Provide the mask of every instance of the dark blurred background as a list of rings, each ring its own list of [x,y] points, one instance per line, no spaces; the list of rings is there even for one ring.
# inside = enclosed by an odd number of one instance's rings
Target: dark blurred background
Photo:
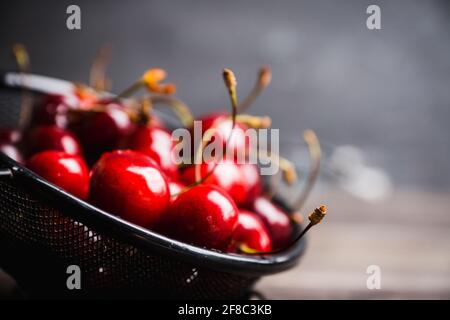
[[[238,77],[239,92],[242,97],[251,89],[259,66],[268,63],[273,69],[273,82],[250,111],[271,115],[274,128],[280,128],[283,152],[302,166],[307,163],[300,133],[305,128],[316,129],[324,148],[323,178],[311,201],[328,201],[333,209],[333,217],[311,237],[311,247],[303,265],[293,271],[263,281],[259,288],[270,297],[450,297],[450,219],[449,214],[450,160],[450,1],[363,1],[359,0],[255,1],[17,1],[0,3],[0,69],[15,68],[9,49],[14,42],[25,43],[30,53],[33,72],[78,81],[87,81],[91,62],[99,46],[108,42],[114,51],[108,72],[115,92],[120,91],[150,67],[159,66],[168,70],[170,79],[178,85],[177,95],[188,103],[197,114],[228,105],[220,73],[224,66],[232,68]],[[386,286],[376,293],[365,288],[365,269],[370,264],[379,264],[385,272]],[[66,28],[66,7],[74,3],[81,7],[81,30],[71,31]],[[381,6],[381,30],[368,30],[366,9],[371,3]]]

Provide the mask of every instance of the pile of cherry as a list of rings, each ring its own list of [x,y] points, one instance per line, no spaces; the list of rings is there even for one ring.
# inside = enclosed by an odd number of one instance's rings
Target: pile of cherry
[[[263,186],[258,167],[253,164],[238,164],[234,158],[224,158],[219,161],[203,162],[199,165],[176,165],[171,157],[176,142],[172,140],[171,132],[152,112],[153,105],[159,100],[167,104],[180,114],[183,123],[187,128],[193,121],[183,103],[171,96],[175,88],[172,84],[161,83],[166,73],[160,69],[151,69],[119,97],[108,97],[87,86],[74,86],[75,104],[64,95],[46,95],[35,103],[30,121],[22,130],[0,129],[0,150],[48,181],[71,194],[125,220],[175,239],[199,246],[223,251],[248,254],[274,252],[288,247],[295,238],[293,224],[297,223],[291,212],[286,212],[271,201],[270,196],[263,194]],[[215,112],[195,119],[202,122],[202,131],[213,127],[226,148],[244,149],[246,155],[249,151],[245,138],[238,134],[229,136],[237,128],[262,127],[267,126],[267,118],[260,118],[247,115],[236,115],[238,110],[235,87],[236,83],[232,71],[224,70],[225,83],[230,95],[233,112]],[[146,88],[150,93],[144,97],[129,98],[140,88]],[[268,82],[270,77],[266,68],[258,80]],[[325,214],[325,206],[315,209],[316,214]]]

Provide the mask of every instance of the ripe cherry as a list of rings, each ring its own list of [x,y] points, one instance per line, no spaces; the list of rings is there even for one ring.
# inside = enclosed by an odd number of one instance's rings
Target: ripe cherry
[[[89,186],[89,171],[83,159],[78,156],[58,151],[44,151],[36,154],[28,160],[27,165],[28,168],[45,179],[81,199],[86,200],[88,196]]]
[[[23,157],[17,146],[21,139],[21,133],[18,131],[13,129],[1,128],[0,131],[0,152],[4,153],[9,157],[18,162],[21,163],[23,162]]]
[[[66,97],[62,95],[46,95],[34,109],[32,121],[33,125],[55,125],[62,128],[66,127],[68,123],[68,119],[67,114],[70,108],[66,100]]]
[[[0,128],[0,143],[3,144],[15,144],[19,143],[22,137],[21,132],[15,129],[5,128]]]
[[[239,154],[247,155],[250,143],[249,142],[249,138],[244,132],[249,128],[244,124],[237,122],[233,128],[232,118],[225,112],[215,112],[217,113],[208,114],[196,120],[201,121],[202,127],[202,135],[209,129],[214,128],[216,131],[214,137],[224,147],[223,152],[224,156],[228,153],[232,154],[237,158]],[[225,147],[228,146],[228,151]]]
[[[201,164],[201,177],[202,179],[206,177],[203,182],[205,184],[209,184],[218,186],[225,190],[228,193],[238,206],[243,205],[247,200],[247,183],[243,174],[239,166],[233,161],[229,159],[224,159],[216,165],[213,161],[206,162]],[[195,166],[190,166],[181,172],[181,180],[188,185],[195,182]]]
[[[273,249],[279,249],[287,246],[290,242],[292,235],[293,230],[289,216],[283,210],[273,203],[267,198],[263,196],[259,196],[254,200],[252,211],[256,213],[262,220],[266,226],[271,236]]]
[[[117,147],[119,142],[132,131],[133,125],[128,114],[127,113],[124,106],[118,103],[104,100],[98,104],[105,109],[101,111],[88,111],[83,113],[80,118],[73,124],[73,129],[77,134],[86,150],[91,153],[101,154],[105,151],[110,151]]]
[[[141,152],[151,157],[161,168],[165,174],[174,179],[178,176],[178,165],[173,161],[172,154],[174,145],[171,134],[165,130],[149,125],[139,125],[131,135],[126,138],[124,144],[125,148]]]
[[[180,182],[172,180],[169,180],[168,184],[170,192],[171,198],[172,203],[184,189],[186,186]]]
[[[69,131],[58,127],[54,125],[48,126],[38,126],[31,129],[27,134],[26,146],[29,155],[46,150],[51,150],[62,151],[68,154],[75,155],[82,155],[82,150],[79,142],[75,135]]]
[[[246,205],[253,203],[257,196],[261,195],[263,187],[262,186],[261,176],[260,175],[258,166],[251,164],[240,164],[239,166],[244,178],[246,189]]]
[[[127,150],[120,150],[109,153],[105,153],[95,165],[92,170],[90,184],[91,188],[90,199],[93,204],[111,213],[119,216],[131,222],[142,226],[151,228],[164,214],[168,208],[170,200],[169,188],[165,176],[161,171],[158,165],[148,156],[138,152]]]
[[[176,200],[171,205],[158,228],[162,233],[175,239],[203,247],[225,250],[229,244],[234,229],[238,219],[238,210],[234,202],[225,191],[215,186],[209,185],[198,185],[180,194]]]
[[[268,231],[260,217],[254,213],[244,210],[240,210],[237,225],[233,233],[231,245],[228,248],[228,252],[236,252],[250,250],[260,252],[270,252],[272,249],[272,242]]]

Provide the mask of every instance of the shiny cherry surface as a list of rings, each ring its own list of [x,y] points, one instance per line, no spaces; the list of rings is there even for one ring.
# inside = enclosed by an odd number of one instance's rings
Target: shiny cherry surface
[[[255,199],[253,206],[253,210],[262,220],[268,229],[271,236],[273,249],[279,249],[283,248],[288,245],[291,239],[292,235],[292,227],[290,219],[288,215],[280,208],[264,196],[260,196]]]
[[[27,167],[31,170],[45,179],[66,191],[84,200],[86,200],[88,196],[89,186],[89,171],[84,161],[81,157],[58,151],[44,151],[36,154],[27,161]]]
[[[232,121],[229,116],[226,112],[216,112],[211,114],[204,116],[197,120],[202,122],[202,135],[207,130],[214,127],[217,130],[215,135],[223,146],[228,146],[228,152],[230,152],[234,155],[234,159],[236,159],[238,154],[242,154],[244,155],[248,154],[249,140],[245,133],[247,126],[236,122],[234,129],[232,131]],[[227,151],[224,147],[224,157]]]
[[[164,173],[173,179],[177,178],[178,172],[178,168],[172,158],[172,154],[174,145],[171,134],[165,130],[151,126],[140,126],[135,129],[131,135],[126,138],[124,144],[127,149],[135,150],[143,153],[149,156],[160,166]]]
[[[104,105],[105,107],[105,111],[93,112],[86,112],[74,125],[74,130],[77,134],[86,150],[90,152],[101,153],[105,151],[110,151],[117,147],[119,142],[132,132],[133,128],[133,125],[123,106],[117,103],[108,103]]]
[[[237,225],[233,233],[232,241],[228,249],[229,252],[238,252],[241,245],[245,245],[247,248],[261,252],[268,252],[272,250],[272,242],[268,231],[260,217],[254,213],[244,210],[240,210]]]
[[[225,250],[229,244],[234,229],[238,219],[238,210],[233,200],[221,189],[215,186],[209,185],[199,185],[188,190],[178,196],[171,206],[158,229],[164,234],[175,239],[203,247]]]
[[[245,204],[248,206],[253,203],[257,196],[261,195],[263,189],[262,184],[260,173],[258,166],[253,164],[240,164],[239,166],[244,178],[246,189],[246,199]]]
[[[28,153],[30,155],[43,151],[49,150],[62,151],[69,154],[76,155],[82,155],[82,150],[80,144],[76,136],[69,131],[55,126],[38,126],[33,128],[26,134],[27,140],[25,141]]]
[[[127,150],[120,150],[109,153],[105,153],[92,169],[91,176],[91,184],[90,199],[93,204],[106,211],[119,216],[131,222],[142,226],[151,228],[164,214],[168,208],[170,200],[169,188],[165,176],[161,171],[158,165],[148,156],[138,152]]]
[[[66,97],[62,95],[46,95],[35,108],[32,121],[34,125],[55,125],[62,128],[66,127],[68,123],[67,113],[70,108],[66,101]]]
[[[233,160],[224,159],[214,168],[214,162],[209,162],[201,164],[201,177],[205,177],[210,171],[214,169],[211,175],[204,180],[203,184],[207,184],[219,186],[227,192],[231,196],[238,206],[242,205],[246,202],[247,196],[247,185],[244,176],[239,167]],[[181,180],[188,185],[195,182],[195,166],[191,166],[184,169],[181,173]]]

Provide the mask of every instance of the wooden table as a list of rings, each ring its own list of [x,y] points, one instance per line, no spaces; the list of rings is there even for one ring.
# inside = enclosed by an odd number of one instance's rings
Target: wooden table
[[[339,191],[330,191],[317,198],[309,200],[308,204],[320,203],[325,198],[329,208],[329,215],[326,222],[312,230],[309,237],[309,245],[306,255],[297,267],[287,272],[265,278],[257,285],[257,289],[270,299],[364,299],[369,298],[394,299],[409,298],[413,299],[450,298],[450,193],[439,193],[408,191],[397,191],[389,200],[375,204],[368,204]],[[367,277],[366,270],[369,265],[378,265],[381,269],[381,290],[368,290],[366,283]]]

